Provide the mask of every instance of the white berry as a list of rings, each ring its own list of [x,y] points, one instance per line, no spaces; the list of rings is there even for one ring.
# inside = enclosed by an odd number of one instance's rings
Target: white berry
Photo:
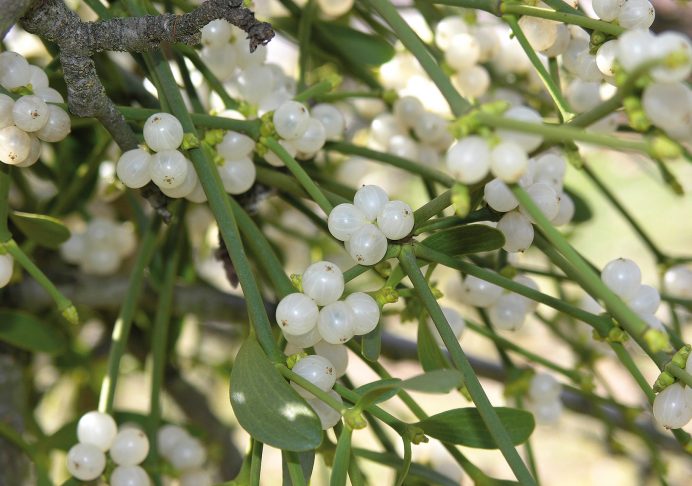
[[[229,131],[224,134],[223,140],[215,147],[221,157],[227,160],[234,160],[249,156],[255,147],[255,143],[253,139],[241,133],[233,131]]]
[[[0,85],[9,90],[25,86],[29,83],[31,72],[29,68],[29,64],[24,57],[17,53],[10,51],[0,53]]]
[[[344,281],[343,274],[336,264],[326,261],[321,261],[310,265],[302,275],[302,282],[303,292],[308,296],[314,300],[317,305],[322,306],[336,302],[342,295],[344,288]]]
[[[633,297],[627,301],[630,307],[636,312],[641,315],[654,314],[660,305],[661,299],[658,290],[651,286],[647,285],[640,285]]]
[[[537,148],[542,142],[542,136],[538,135],[514,131],[510,129],[498,129],[495,133],[504,141],[511,141],[523,148],[525,152],[529,152]],[[516,106],[511,108],[504,113],[504,117],[529,123],[538,124],[542,124],[542,118],[539,113],[532,109],[525,106]]]
[[[161,427],[157,434],[157,442],[159,454],[168,460],[174,448],[182,439],[189,437],[188,431],[176,425],[169,424]]]
[[[308,403],[316,414],[320,420],[323,431],[333,427],[341,420],[341,414],[336,410],[321,400],[315,397],[316,398],[308,399]],[[343,404],[343,401],[336,391],[331,390],[327,393],[341,404]]]
[[[389,200],[387,193],[380,187],[375,185],[363,185],[356,193],[354,197],[354,205],[362,211],[368,221],[374,221],[382,211],[385,205]]]
[[[328,227],[331,234],[340,241],[347,241],[359,229],[364,225],[368,223],[368,220],[363,212],[354,205],[349,203],[343,203],[336,206],[330,213],[328,219]]]
[[[484,198],[491,208],[499,212],[507,212],[514,209],[519,205],[518,201],[507,185],[499,179],[495,178],[484,186]]]
[[[151,155],[144,150],[138,148],[126,152],[122,154],[116,165],[116,173],[118,177],[127,187],[134,188],[140,188],[151,182],[151,172],[150,168],[151,160]]]
[[[54,105],[48,105],[48,119],[45,125],[36,132],[36,136],[40,139],[47,142],[57,142],[61,141],[67,137],[71,130],[71,123],[70,118],[66,111],[59,107]]]
[[[273,122],[277,133],[283,138],[289,140],[293,140],[301,137],[308,127],[310,118],[307,108],[301,103],[294,101],[287,101],[276,110],[273,115]]]
[[[403,238],[409,234],[413,228],[414,224],[414,218],[413,211],[409,205],[399,200],[387,202],[377,217],[377,225],[385,236],[389,239],[394,240],[398,240]]]
[[[641,283],[641,271],[636,263],[630,259],[619,258],[608,263],[601,272],[601,279],[614,293],[625,299],[633,298],[636,294]]]
[[[512,211],[505,214],[500,220],[497,225],[497,229],[501,231],[505,238],[505,244],[502,248],[509,252],[522,252],[528,249],[533,241],[534,235],[534,230],[530,220],[518,211]]]
[[[557,192],[548,183],[538,182],[525,189],[527,193],[534,203],[547,219],[551,220],[557,216],[559,208],[559,200]],[[533,219],[522,206],[520,210],[529,220],[533,222]]]
[[[115,438],[109,452],[111,457],[116,464],[125,466],[136,465],[144,461],[148,454],[149,450],[149,442],[145,433],[141,430],[137,428],[130,428],[119,431]]]
[[[507,293],[500,296],[496,302],[490,307],[488,315],[492,323],[497,329],[506,330],[517,330],[523,326],[528,310],[526,299],[519,295],[514,293]]]
[[[297,335],[305,334],[316,326],[318,318],[318,311],[317,304],[309,297],[301,293],[294,293],[286,296],[279,302],[276,312],[276,320],[282,330],[288,334]]]
[[[292,371],[308,381],[323,391],[328,391],[333,387],[336,379],[336,375],[334,367],[331,362],[322,356],[314,355],[309,355],[298,361],[293,367]],[[295,388],[302,397],[310,399],[315,398],[312,393],[297,385],[293,384]]]
[[[10,255],[6,254],[0,254],[0,288],[5,287],[9,282],[12,276],[13,270],[13,264],[14,260]]]
[[[337,301],[326,306],[320,310],[318,322],[318,329],[323,340],[332,344],[343,344],[352,338],[354,334],[354,324],[355,316],[350,305],[343,301]]]
[[[173,189],[180,186],[184,183],[188,170],[188,166],[186,158],[178,150],[164,150],[152,155],[150,163],[150,171],[151,179],[157,186],[169,189]]]
[[[150,486],[150,479],[145,470],[139,466],[133,465],[131,466],[119,466],[115,468],[111,474],[110,481],[110,486]]]
[[[542,402],[553,401],[558,399],[562,388],[560,383],[555,379],[553,375],[546,373],[537,373],[532,377],[529,389],[529,395],[533,402]]]
[[[455,309],[448,307],[441,307],[441,309],[449,326],[457,340],[459,340],[465,328],[465,322],[459,313]],[[427,324],[433,337],[439,346],[444,346],[444,343],[440,334],[434,322],[431,318],[428,317]]]
[[[90,444],[86,444],[78,443],[69,450],[67,456],[67,468],[70,474],[81,481],[91,481],[97,479],[103,472],[105,468],[106,462],[105,454],[98,448]]]
[[[80,443],[85,443],[93,445],[105,452],[111,447],[117,433],[117,426],[115,421],[110,415],[96,411],[91,411],[81,417],[77,426],[77,436]]]
[[[170,454],[170,461],[173,466],[180,471],[195,469],[203,465],[206,460],[206,451],[203,445],[198,439],[189,436],[181,439],[173,448]]]
[[[176,117],[168,113],[158,113],[149,117],[145,122],[143,132],[145,142],[150,148],[156,152],[174,150],[178,148],[182,142],[184,134],[182,126]]]
[[[446,156],[447,167],[458,180],[465,184],[472,184],[480,181],[485,178],[490,168],[490,148],[487,142],[482,137],[476,136],[469,136],[460,140],[449,149]]]
[[[692,270],[682,265],[678,265],[672,267],[665,272],[664,277],[664,283],[663,283],[665,291],[674,297],[685,299],[692,299]]]
[[[0,130],[0,161],[10,165],[17,165],[22,163],[29,156],[31,148],[31,140],[28,134],[15,126],[8,126]]]
[[[668,386],[656,396],[653,405],[653,413],[654,417],[661,426],[670,429],[675,429],[683,427],[689,422],[692,417],[692,408],[685,399],[684,387],[681,383],[677,382]]]
[[[528,159],[525,150],[513,141],[503,141],[491,150],[491,158],[490,167],[493,174],[505,183],[513,183],[518,181],[526,171],[528,164]]]
[[[355,335],[363,335],[368,333],[376,328],[380,318],[380,310],[378,305],[374,298],[367,294],[362,292],[356,292],[348,296],[344,301],[350,306],[354,316],[353,325],[353,330]]]
[[[346,248],[350,256],[360,265],[373,265],[382,260],[386,253],[387,249],[387,239],[380,229],[376,226],[372,224],[366,224],[356,231],[346,243]]]
[[[325,358],[334,366],[335,375],[337,378],[342,376],[345,374],[348,364],[348,352],[347,347],[342,344],[332,344],[325,341],[320,341],[313,346],[316,354]]]
[[[488,307],[494,304],[503,292],[502,288],[494,284],[471,275],[467,275],[463,283],[463,287],[464,295],[463,299],[465,303],[477,307]]]
[[[256,177],[256,169],[254,163],[247,156],[236,160],[227,160],[219,168],[219,172],[225,191],[234,195],[245,193],[251,188],[255,181]]]

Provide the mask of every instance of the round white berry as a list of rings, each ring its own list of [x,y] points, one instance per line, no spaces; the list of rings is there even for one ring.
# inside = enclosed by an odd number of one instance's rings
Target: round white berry
[[[48,106],[40,97],[33,95],[28,95],[21,97],[15,101],[12,112],[15,125],[19,128],[27,132],[34,132],[41,129],[48,121],[49,113]]]
[[[450,47],[452,39],[455,35],[468,32],[468,26],[460,16],[452,16],[441,19],[435,27],[435,42],[438,47],[443,50],[446,50]]]
[[[598,17],[602,20],[609,22],[616,19],[624,0],[592,0],[592,6],[594,11]]]
[[[69,239],[61,245],[60,250],[61,255],[66,262],[74,264],[79,264],[81,261],[86,249],[86,239],[83,234],[72,233]]]
[[[276,320],[282,331],[294,335],[301,335],[306,333],[313,329],[317,323],[319,310],[316,303],[309,297],[301,293],[294,293],[286,296],[279,302],[276,312]]]
[[[0,161],[10,165],[17,165],[22,163],[29,155],[31,148],[31,140],[28,134],[15,126],[8,126],[0,130]]]
[[[396,135],[406,135],[407,133],[406,126],[401,123],[395,116],[389,113],[383,113],[373,119],[370,126],[372,139],[383,147],[388,145],[390,139]],[[412,120],[412,126],[416,121]]]
[[[614,293],[625,299],[630,299],[635,297],[641,283],[641,271],[637,264],[631,260],[622,258],[618,258],[608,263],[603,269],[601,273],[601,279]]]
[[[313,346],[322,339],[318,328],[316,324],[311,330],[306,333],[298,335],[294,335],[283,331],[283,334],[287,342],[293,346],[303,349]]]
[[[497,329],[506,330],[517,330],[523,326],[528,310],[527,299],[515,293],[506,293],[501,295],[493,305],[489,309],[488,315],[491,322]]]
[[[391,154],[398,157],[414,160],[419,159],[419,154],[418,145],[415,140],[405,135],[395,135],[390,140],[387,146],[387,151]]]
[[[183,439],[189,437],[188,431],[176,425],[168,424],[163,426],[158,430],[157,439],[158,451],[164,458],[169,459],[174,447]]]
[[[467,275],[463,283],[463,301],[468,304],[477,307],[488,307],[494,304],[503,292],[502,288],[494,284],[471,275]]]
[[[624,0],[617,15],[617,19],[620,26],[626,29],[647,29],[652,25],[655,18],[655,10],[652,4],[647,0]]]
[[[264,157],[267,163],[273,166],[278,167],[282,167],[286,164],[279,157],[279,156],[272,151],[267,151]],[[281,139],[278,142],[288,153],[291,157],[295,157],[297,153],[296,147],[288,140]]]
[[[573,219],[576,210],[574,202],[568,194],[563,192],[559,196],[559,203],[558,212],[556,216],[551,220],[551,223],[556,226],[559,226],[567,224]]]
[[[29,64],[25,58],[16,52],[8,51],[0,53],[0,85],[8,90],[12,90],[28,84],[30,79],[31,73],[29,68]]]
[[[4,128],[13,124],[14,123],[12,114],[12,110],[14,105],[14,100],[10,96],[0,93],[0,128]]]
[[[413,130],[416,136],[422,143],[433,144],[441,140],[448,133],[447,128],[448,124],[446,120],[437,114],[429,112],[425,112],[415,119],[413,125]]]
[[[254,163],[248,157],[244,157],[236,160],[227,160],[219,168],[219,172],[225,191],[233,195],[245,193],[251,188],[255,181],[256,177],[256,169]]]
[[[669,31],[662,33],[656,37],[653,49],[655,58],[664,60],[664,64],[656,67],[651,71],[651,75],[656,81],[667,82],[672,82],[683,81],[688,78],[692,70],[692,43],[687,36],[677,32]],[[665,60],[669,55],[681,56],[685,56],[686,60],[678,59],[674,67],[669,67],[665,65]]]
[[[613,67],[619,51],[619,46],[617,38],[603,43],[597,51],[596,58],[597,67],[604,76],[612,77],[614,74]]]
[[[316,355],[309,355],[299,360],[294,366],[292,371],[308,381],[325,392],[331,389],[334,385],[336,379],[336,375],[334,367],[332,363],[324,357]],[[303,397],[308,399],[315,398],[312,393],[293,383],[294,389]]]
[[[202,203],[207,201],[206,193],[205,193],[203,188],[199,180],[198,180],[196,185],[192,192],[186,196],[185,195],[186,199],[194,203]]]
[[[170,453],[170,461],[173,467],[181,471],[189,470],[198,468],[202,466],[206,460],[206,450],[200,441],[194,437],[187,436],[178,441]]]
[[[273,122],[277,133],[283,138],[289,140],[293,140],[302,136],[307,129],[310,122],[310,116],[306,107],[301,103],[294,101],[287,101],[276,110],[273,115]]]
[[[310,117],[307,124],[306,128],[298,138],[290,141],[295,146],[298,152],[307,153],[315,152],[322,148],[326,140],[326,130],[320,121],[314,118]]]
[[[461,71],[477,63],[480,56],[480,45],[473,35],[464,32],[454,35],[451,39],[449,45],[444,54],[446,62],[453,68]]]
[[[336,302],[342,295],[344,288],[344,281],[343,274],[336,264],[326,261],[321,261],[310,265],[302,275],[302,282],[303,292],[308,296],[314,300],[317,305],[322,306]]]
[[[49,85],[49,80],[47,75],[45,71],[39,67],[33,65],[29,65],[29,72],[30,72],[28,84],[30,84],[33,92],[37,89],[47,88]]]
[[[631,72],[639,66],[652,59],[655,54],[654,50],[655,38],[653,34],[647,30],[641,29],[627,31],[620,36],[618,42],[618,46],[617,59],[625,71]]]
[[[654,314],[660,305],[661,299],[658,290],[651,286],[647,285],[640,285],[633,297],[627,301],[630,307],[636,312],[641,315]]]
[[[480,181],[487,176],[490,166],[490,148],[487,142],[482,137],[476,136],[469,136],[460,140],[451,147],[447,153],[446,158],[447,167],[458,180],[465,184],[472,184]]]
[[[530,152],[538,147],[542,142],[542,136],[538,135],[514,131],[510,129],[498,129],[495,133],[504,141],[511,141],[523,148],[525,152]],[[532,109],[525,106],[516,106],[511,108],[504,113],[504,117],[525,122],[536,124],[541,124],[543,120],[539,113]]]
[[[345,374],[348,364],[348,352],[347,347],[342,344],[332,344],[325,341],[320,341],[313,346],[316,354],[325,358],[334,366],[335,375],[337,378],[342,376]]]
[[[556,22],[540,18],[528,16],[522,16],[519,21],[519,25],[531,45],[535,50],[540,51],[547,49],[553,45],[557,39],[557,28],[559,24]]]
[[[240,71],[236,77],[236,84],[242,98],[250,103],[257,104],[263,99],[271,94],[274,89],[275,77],[273,69],[265,65],[252,65]],[[282,136],[280,131],[277,127],[277,132]]]
[[[182,126],[176,117],[168,113],[158,113],[149,117],[144,124],[143,133],[146,144],[155,152],[176,150],[182,142],[184,134]]]
[[[12,276],[13,270],[13,264],[14,260],[10,255],[6,254],[0,254],[0,288],[5,287],[9,282]]]
[[[554,377],[553,375],[546,373],[536,373],[531,380],[529,390],[529,396],[534,403],[540,402],[554,401],[559,398],[562,386]]]
[[[125,186],[132,188],[140,188],[151,182],[151,172],[150,167],[151,159],[151,155],[144,150],[138,148],[123,153],[116,164],[116,174]]]
[[[69,450],[67,456],[67,469],[72,476],[82,481],[91,481],[97,479],[103,472],[105,468],[106,462],[105,454],[97,447],[90,444],[77,443]]]
[[[379,262],[385,256],[387,249],[387,239],[380,229],[376,226],[372,224],[365,224],[360,229],[353,233],[351,237],[346,243],[346,249],[353,260],[361,265],[373,265]]]
[[[380,213],[377,217],[377,225],[385,236],[389,239],[394,240],[398,240],[403,238],[409,234],[413,228],[414,224],[414,216],[413,211],[410,206],[402,201],[395,200],[387,202]]]
[[[537,283],[529,277],[525,275],[518,275],[512,279],[515,282],[530,288],[536,291],[540,290]],[[525,300],[527,307],[528,311],[535,311],[540,303],[527,297],[516,294],[517,295]]]
[[[116,464],[123,466],[128,466],[140,464],[147,457],[149,450],[149,442],[145,433],[141,430],[137,428],[127,428],[118,432],[113,442],[109,452],[111,457]]]
[[[559,419],[562,413],[563,407],[560,400],[556,399],[556,400],[538,402],[532,404],[532,408],[536,422],[543,425],[548,425],[556,423]]]
[[[115,249],[108,248],[88,248],[81,260],[81,268],[85,273],[95,275],[109,275],[116,272],[120,264],[120,257]]]
[[[374,298],[367,294],[362,292],[357,292],[349,295],[344,301],[350,306],[354,316],[353,325],[353,330],[355,335],[363,335],[368,333],[376,328],[380,318],[380,310],[378,305]]]
[[[354,324],[355,316],[350,305],[343,301],[337,301],[322,308],[319,313],[319,317],[317,326],[323,340],[332,344],[343,344],[352,338],[354,334]]]
[[[187,165],[187,171],[184,182],[180,186],[170,189],[164,187],[160,188],[162,192],[169,197],[174,198],[178,198],[189,197],[195,190],[199,184],[199,181],[192,162],[188,159],[186,159]]]
[[[381,187],[374,185],[363,185],[356,193],[354,197],[354,205],[362,211],[368,221],[374,221],[382,211],[389,199],[387,194]]]
[[[59,107],[54,105],[48,105],[48,118],[46,124],[36,132],[36,136],[40,139],[47,142],[58,142],[66,138],[71,130],[71,123],[70,118],[66,111]]]
[[[424,113],[425,109],[422,103],[418,98],[411,96],[403,96],[395,101],[393,105],[393,111],[394,115],[401,124],[409,127],[413,126],[415,119],[419,117]]]
[[[233,131],[229,131],[224,134],[223,140],[215,147],[221,157],[227,160],[234,160],[249,156],[255,147],[255,143],[253,139],[241,133]]]
[[[475,65],[456,73],[452,79],[456,86],[462,96],[470,98],[477,98],[483,96],[488,90],[491,81],[490,76],[486,68],[480,65]]]
[[[443,306],[441,309],[449,326],[451,329],[456,339],[459,340],[465,328],[465,322],[459,313],[453,308]],[[444,343],[440,334],[433,320],[429,317],[427,321],[427,324],[433,337],[439,346],[444,346]]]
[[[678,265],[672,267],[665,272],[663,285],[666,292],[670,294],[671,296],[684,299],[692,299],[692,270],[682,265]]]
[[[349,11],[350,11],[354,4],[354,0],[317,0],[320,10],[330,17],[337,17],[343,15]]]
[[[230,41],[233,34],[232,24],[224,19],[217,19],[210,22],[201,29],[201,41],[203,45],[215,47],[229,47],[228,44]]]
[[[328,219],[328,227],[331,234],[340,241],[347,241],[359,229],[364,225],[368,223],[368,220],[363,212],[354,205],[349,203],[343,203],[336,206],[330,213]]]
[[[534,238],[534,230],[530,220],[518,211],[512,211],[505,214],[499,221],[497,225],[497,229],[502,232],[505,238],[505,242],[503,249],[509,252],[523,252],[529,248]]]
[[[131,466],[119,466],[115,468],[111,474],[110,481],[110,486],[150,486],[150,479],[145,470],[138,466],[133,465]]]
[[[504,141],[494,147],[491,153],[491,158],[490,167],[493,174],[502,181],[508,183],[513,183],[518,181],[527,169],[528,159],[525,150],[517,144],[511,141]]]
[[[96,411],[91,411],[81,417],[77,426],[77,436],[80,443],[85,443],[93,445],[105,452],[111,447],[117,433],[117,426],[115,421],[110,415]]]
[[[345,120],[343,115],[340,110],[333,105],[325,103],[314,105],[311,110],[312,117],[320,121],[324,128],[327,141],[328,140],[338,140],[342,135],[345,128]]]
[[[179,478],[180,486],[212,486],[214,483],[209,472],[199,469],[193,469],[191,470],[187,470],[182,473]]]
[[[150,162],[150,171],[151,179],[157,186],[172,189],[180,186],[184,183],[188,170],[188,166],[186,158],[178,150],[164,150],[152,155]]]
[[[341,420],[341,416],[340,412],[336,410],[321,400],[315,397],[316,398],[308,399],[307,401],[320,420],[323,431],[333,427]],[[343,405],[343,401],[336,391],[331,390],[327,393],[333,398]]]
[[[499,179],[495,178],[484,186],[484,197],[489,206],[493,209],[500,212],[507,212],[514,209],[519,205],[518,201],[506,184]]]
[[[558,24],[557,28],[555,41],[546,49],[542,50],[541,53],[547,57],[556,57],[564,53],[568,49],[571,39],[571,35],[568,27],[564,24]]]
[[[42,148],[42,144],[40,140],[33,134],[29,134],[30,142],[30,148],[29,153],[25,159],[20,163],[15,165],[18,167],[30,167],[38,161],[40,157]]]
[[[228,80],[233,74],[237,65],[238,57],[236,50],[227,46],[214,47],[210,46],[205,46],[202,51],[200,56],[209,69],[219,80],[224,81]]]
[[[559,200],[557,192],[548,184],[541,182],[537,182],[528,187],[526,191],[534,203],[547,219],[550,220],[557,216],[559,208]],[[533,219],[522,206],[520,210],[530,221],[534,222]]]
[[[677,382],[668,386],[656,396],[653,405],[653,413],[654,417],[661,426],[670,429],[676,429],[685,426],[692,418],[692,408],[685,399],[684,387],[681,383]]]
[[[64,103],[64,99],[62,95],[56,90],[47,86],[46,88],[34,89],[34,94],[42,99],[45,103]]]

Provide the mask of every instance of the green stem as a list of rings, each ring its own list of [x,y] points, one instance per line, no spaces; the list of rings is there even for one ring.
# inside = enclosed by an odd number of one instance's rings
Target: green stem
[[[9,207],[9,193],[11,182],[11,166],[0,162],[0,243],[8,241],[13,237],[8,227],[8,220],[10,208]]]
[[[622,363],[634,379],[637,384],[644,393],[650,403],[653,403],[655,396],[651,387],[637,366],[628,352],[621,343],[611,342],[610,346],[614,351]]]
[[[325,80],[317,83],[300,92],[294,96],[294,100],[301,102],[306,102],[311,99],[327,93],[332,90],[334,86],[333,86],[332,82]]]
[[[298,89],[301,90],[305,89],[309,58],[309,48],[312,29],[312,23],[317,7],[317,2],[314,0],[308,0],[303,9],[299,17],[298,32],[299,60],[299,68]]]
[[[347,474],[350,462],[351,450],[351,444],[353,429],[346,424],[342,429],[338,437],[337,444],[334,456],[334,460],[330,480],[330,486],[346,486]]]
[[[324,194],[300,165],[273,137],[268,137],[262,141],[266,146],[280,158],[309,195],[320,207],[328,216],[331,211],[333,206]]]
[[[617,36],[626,30],[625,29],[613,23],[607,22],[597,19],[590,18],[584,15],[557,11],[538,7],[502,2],[500,9],[503,14],[512,14],[520,16],[527,16],[536,17],[573,25],[577,25],[589,29]]]
[[[683,369],[671,363],[666,368],[667,371],[674,376],[687,386],[692,387],[692,376]]]
[[[239,106],[238,102],[232,99],[221,82],[211,71],[200,57],[195,49],[186,45],[178,44],[174,48],[191,61],[194,66],[198,69],[207,82],[209,86],[221,99],[227,109],[235,109]]]
[[[127,341],[143,284],[145,271],[153,255],[156,244],[160,218],[153,218],[142,238],[129,282],[127,291],[112,333],[112,341],[108,360],[107,373],[102,382],[98,410],[103,413],[112,413],[114,396],[118,377],[121,357],[125,352]]]
[[[525,485],[535,486],[535,481],[513,445],[508,434],[487,397],[464,352],[449,325],[439,305],[418,266],[412,246],[407,246],[402,248],[399,260],[402,266],[418,293],[419,297],[430,315],[449,353],[454,366],[462,372],[466,386],[486,426],[518,480]]]
[[[484,207],[470,213],[464,217],[454,216],[440,217],[426,222],[414,229],[414,235],[419,235],[425,233],[443,229],[461,226],[471,223],[483,221],[498,221],[501,215],[486,207]]]
[[[471,107],[470,103],[461,96],[452,85],[449,76],[442,70],[421,39],[401,16],[395,6],[388,0],[370,0],[370,4],[392,29],[409,52],[414,55],[423,68],[445,98],[454,116],[460,116]]]
[[[504,15],[503,18],[507,23],[529,59],[535,70],[554,102],[563,120],[569,120],[572,116],[572,111],[567,101],[563,96],[559,88],[554,81],[526,37],[519,25],[517,19],[514,15]]]
[[[307,486],[307,483],[305,479],[299,458],[297,452],[283,450],[282,455],[287,467],[291,481],[293,486]]]
[[[251,454],[250,477],[250,486],[260,486],[262,458],[263,447],[263,443],[258,441],[254,439],[251,439]]]
[[[346,409],[343,404],[328,393],[322,390],[318,387],[308,380],[289,369],[285,364],[275,364],[276,369],[285,377],[311,393],[335,410],[343,414]]]
[[[415,226],[414,228],[424,223],[441,212],[452,204],[452,190],[448,190],[428,202],[419,208],[414,213]]]
[[[458,486],[458,483],[443,475],[431,467],[427,467],[416,463],[412,463],[409,473],[410,477],[419,479],[423,482],[420,484],[446,486]],[[388,466],[398,471],[402,465],[402,459],[393,453],[379,452],[368,449],[357,448],[353,448],[352,451],[356,456],[383,465]]]

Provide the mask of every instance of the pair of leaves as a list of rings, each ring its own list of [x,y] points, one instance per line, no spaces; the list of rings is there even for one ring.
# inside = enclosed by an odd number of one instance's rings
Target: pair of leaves
[[[39,245],[53,249],[57,248],[70,237],[70,233],[66,226],[59,220],[50,216],[14,211],[9,215],[12,222],[28,239]]]
[[[506,243],[503,235],[499,230],[485,225],[477,224],[467,224],[469,225],[460,226],[437,232],[426,238],[421,243],[427,247],[450,256],[483,252],[500,249]]]
[[[66,349],[67,344],[64,336],[57,330],[55,326],[36,317],[30,314],[13,310],[0,310],[0,341],[8,343],[18,348],[34,352],[42,352],[50,354],[57,354]]]

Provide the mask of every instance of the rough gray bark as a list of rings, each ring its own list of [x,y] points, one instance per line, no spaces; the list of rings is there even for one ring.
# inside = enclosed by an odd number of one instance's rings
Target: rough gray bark
[[[0,0],[0,40],[2,40],[15,23],[16,24],[32,4],[34,0]]]

